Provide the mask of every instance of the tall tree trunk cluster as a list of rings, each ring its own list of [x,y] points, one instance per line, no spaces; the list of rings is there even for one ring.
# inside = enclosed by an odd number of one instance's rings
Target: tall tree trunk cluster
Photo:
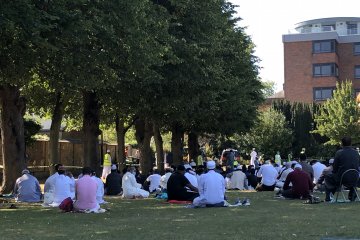
[[[23,118],[26,108],[25,99],[20,96],[20,91],[18,87],[7,85],[0,86],[0,91],[1,123],[1,135],[3,159],[3,179],[0,193],[8,193],[12,191],[16,180],[16,177],[20,175],[22,170],[26,167],[25,156],[24,122]]]

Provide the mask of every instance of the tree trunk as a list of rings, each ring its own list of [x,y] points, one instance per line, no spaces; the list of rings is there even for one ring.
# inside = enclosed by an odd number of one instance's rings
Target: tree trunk
[[[196,159],[200,152],[199,150],[198,135],[196,133],[192,132],[191,131],[188,135],[188,148],[189,158],[190,162],[192,160],[196,161]]]
[[[125,135],[124,120],[119,118],[118,114],[116,114],[115,122],[116,126],[117,140],[118,147],[119,165],[119,169],[122,173],[122,171],[125,167],[125,162],[126,158],[125,153]]]
[[[138,119],[135,123],[135,127],[136,131],[135,135],[138,143],[140,154],[140,170],[143,174],[147,174],[150,170],[152,167],[151,158],[151,151],[150,144],[151,138],[153,134],[152,129],[152,124],[148,121],[142,119]]]
[[[59,136],[63,114],[64,106],[62,94],[59,92],[57,94],[55,107],[54,108],[50,130],[49,151],[49,166],[50,174],[56,173],[55,172],[55,168],[54,166],[60,162],[59,155]]]
[[[99,142],[98,137],[101,133],[99,126],[100,121],[99,110],[99,104],[95,92],[84,91],[83,94],[84,113],[83,120],[83,136],[84,158],[84,166],[90,167],[92,169],[98,172],[100,169],[100,164],[101,166],[99,155]]]
[[[25,150],[24,125],[23,116],[25,112],[25,99],[20,96],[20,91],[18,87],[7,85],[3,86],[0,86],[0,95],[1,117],[1,124],[0,122],[1,130],[2,149],[3,157],[3,179],[0,194],[9,193],[13,190],[17,177],[21,175],[21,171],[26,167],[25,158]]]
[[[183,158],[182,154],[183,148],[183,134],[184,134],[181,128],[178,124],[175,124],[172,128],[172,129],[171,150],[173,155],[173,164],[176,166],[180,164],[183,164]]]
[[[156,148],[156,156],[157,162],[156,164],[159,171],[162,172],[164,171],[164,157],[163,142],[159,127],[158,126],[157,124],[154,124],[153,128],[155,144]]]

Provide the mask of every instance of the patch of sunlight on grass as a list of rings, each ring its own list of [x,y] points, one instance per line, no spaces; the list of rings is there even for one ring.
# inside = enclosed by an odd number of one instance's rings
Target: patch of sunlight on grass
[[[19,211],[19,209],[0,209],[0,212],[6,212]]]
[[[195,220],[194,219],[184,218],[182,219],[173,219],[172,222],[194,222]]]
[[[94,233],[98,234],[106,234],[110,232],[108,231],[98,231]]]

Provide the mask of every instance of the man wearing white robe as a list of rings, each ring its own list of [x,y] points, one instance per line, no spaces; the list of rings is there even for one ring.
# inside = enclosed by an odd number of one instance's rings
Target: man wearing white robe
[[[257,157],[257,151],[256,153],[255,148],[253,148],[251,153],[250,154],[251,159],[250,160],[250,165],[256,166],[255,165],[255,161]]]
[[[141,189],[142,185],[136,182],[135,173],[136,172],[134,167],[130,167],[129,171],[127,171],[124,175],[122,179],[122,185],[123,193],[122,197],[131,199],[134,198],[146,198],[149,196],[149,192],[145,191],[146,190]]]
[[[166,189],[167,188],[167,184],[168,180],[170,177],[173,171],[173,169],[171,168],[167,168],[166,170],[165,168],[165,173],[162,177],[161,175],[160,186],[162,189]]]
[[[184,175],[189,181],[193,186],[197,188],[198,186],[198,178],[196,177],[196,173],[194,172],[192,168],[189,164],[185,164],[184,167],[185,167],[185,171],[186,171]]]
[[[194,199],[192,204],[196,207],[203,207],[207,205],[221,204],[224,200],[225,194],[225,181],[223,176],[218,173],[214,171],[216,165],[214,161],[208,161],[207,163],[208,173],[201,175],[198,186],[199,194],[200,196]]]
[[[44,189],[44,204],[47,205],[53,202],[54,200],[55,182],[56,177],[59,176],[58,172],[58,168],[63,165],[61,164],[57,164],[56,163],[55,168],[56,173],[48,177],[46,181],[45,180]]]
[[[312,166],[314,173],[314,183],[316,184],[321,175],[323,171],[326,167],[326,165],[325,165],[320,162],[316,160],[314,160],[310,162],[311,167]]]
[[[53,203],[50,204],[50,206],[54,207],[58,207],[64,199],[65,199],[72,196],[71,193],[71,186],[72,182],[70,178],[69,177],[65,175],[65,170],[63,166],[60,166],[58,170],[58,174],[59,174],[55,179],[54,199]]]
[[[97,172],[93,171],[91,177],[97,184],[96,199],[98,204],[101,204],[106,203],[103,198],[104,196],[104,184],[102,180],[98,177],[97,178],[96,173]]]

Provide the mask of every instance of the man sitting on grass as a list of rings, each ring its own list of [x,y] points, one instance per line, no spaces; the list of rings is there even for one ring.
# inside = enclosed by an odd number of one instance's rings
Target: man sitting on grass
[[[50,204],[54,201],[55,183],[57,177],[59,176],[58,171],[59,167],[63,165],[61,164],[57,164],[54,166],[56,171],[53,175],[49,176],[45,182],[44,187],[44,205],[46,205]]]
[[[261,166],[257,174],[257,177],[262,177],[261,184],[256,187],[256,191],[274,191],[276,180],[277,180],[278,172],[270,160],[267,160],[265,164]]]
[[[84,211],[86,210],[90,212],[99,212],[100,207],[98,203],[96,198],[97,190],[97,182],[93,179],[91,178],[92,170],[88,167],[84,167],[82,171],[83,176],[79,179],[77,180],[76,185],[76,200],[74,204],[74,209],[77,210]]]
[[[296,164],[293,172],[289,173],[285,181],[283,189],[282,194],[285,198],[296,199],[296,198],[301,199],[305,199],[309,198],[310,194],[310,192],[313,188],[313,184],[310,177],[308,173],[302,171],[302,167],[300,164]],[[292,185],[292,187],[289,186],[290,182]]]
[[[108,175],[107,176],[105,184],[105,191],[106,195],[119,195],[122,191],[122,175],[117,172],[117,168],[116,165],[112,165],[111,169],[111,173]]]
[[[198,189],[191,184],[188,179],[184,176],[185,172],[185,168],[182,164],[177,167],[176,173],[175,171],[170,177],[167,183],[167,185],[168,201],[172,200],[185,201],[193,201],[195,198],[199,196],[198,191]],[[188,191],[188,189],[192,190],[192,192]]]
[[[22,176],[16,180],[15,186],[14,189],[15,200],[21,202],[39,202],[41,198],[41,191],[40,186],[38,181],[35,177],[31,175],[28,169],[24,169],[22,172]]]
[[[202,175],[199,182],[199,194],[201,195],[193,200],[193,204],[195,207],[218,206],[224,206],[225,188],[225,181],[222,175],[214,171],[216,165],[214,161],[208,161],[207,166],[208,172]]]
[[[124,174],[122,180],[123,198],[133,199],[138,198],[145,198],[149,197],[149,192],[142,189],[141,190],[142,185],[138,183],[137,182],[135,177],[136,171],[134,167],[130,167],[128,171]]]

